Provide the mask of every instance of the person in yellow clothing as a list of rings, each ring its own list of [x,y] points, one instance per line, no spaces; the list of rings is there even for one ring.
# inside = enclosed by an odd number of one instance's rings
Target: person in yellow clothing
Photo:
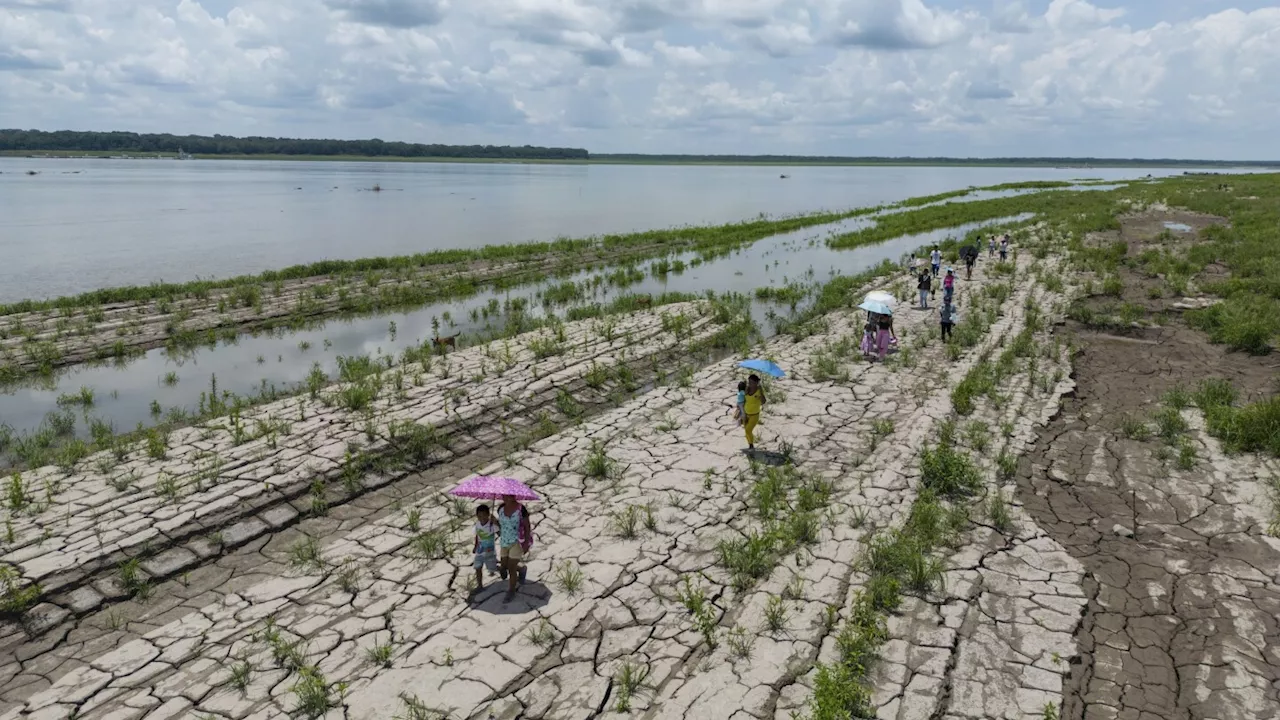
[[[746,439],[748,443],[748,450],[754,450],[754,431],[759,422],[759,415],[766,400],[760,382],[760,378],[753,373],[748,380],[744,408],[745,419],[744,426]]]

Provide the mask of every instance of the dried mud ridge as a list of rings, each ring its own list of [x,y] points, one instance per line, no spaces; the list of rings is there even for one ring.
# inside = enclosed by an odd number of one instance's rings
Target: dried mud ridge
[[[617,262],[650,255],[659,246],[638,246],[619,253],[585,251],[571,255],[552,253],[518,261],[470,261],[410,270],[389,270],[313,277],[275,282],[256,282],[181,298],[105,304],[97,306],[24,312],[0,316],[0,371],[7,365],[25,372],[129,355],[165,345],[173,338],[186,337],[201,344],[211,331],[245,333],[298,319],[316,319],[368,309],[396,308],[445,298],[454,287],[471,283],[479,286],[497,280],[516,282],[555,273],[569,261],[576,270],[595,262]]]
[[[105,451],[86,459],[70,472],[52,465],[22,474],[31,506],[7,519],[11,534],[0,560],[19,569],[24,580],[39,584],[48,602],[27,614],[27,631],[34,634],[59,623],[67,613],[81,614],[132,594],[143,584],[180,574],[223,552],[408,476],[407,466],[421,471],[442,463],[474,467],[515,446],[555,431],[555,422],[566,422],[609,400],[605,392],[624,383],[636,388],[659,367],[678,367],[688,344],[707,340],[722,327],[705,315],[706,305],[683,304],[603,322],[586,321],[566,326],[563,341],[557,341],[553,329],[452,353],[426,367],[419,363],[397,366],[377,378],[383,396],[359,411],[342,406],[345,391],[360,391],[368,382],[332,386],[313,398],[302,396],[255,407],[249,415],[220,418],[172,433],[160,460],[141,442],[122,461]],[[664,318],[688,318],[681,333],[664,332]],[[540,349],[557,342],[558,353],[540,358],[529,346]],[[119,569],[133,558],[139,565],[126,576]]]
[[[736,370],[730,360],[703,368],[682,386],[661,386],[483,469],[527,478],[548,500],[536,505],[538,542],[530,566],[530,581],[508,605],[496,580],[469,602],[469,522],[438,494],[467,473],[436,477],[415,488],[403,480],[199,563],[187,577],[156,583],[147,601],[132,600],[66,620],[13,648],[13,659],[0,668],[0,718],[279,718],[302,715],[307,692],[320,687],[318,716],[352,718],[433,717],[409,714],[408,699],[461,718],[770,718],[782,720],[802,711],[815,683],[814,663],[835,659],[838,629],[850,599],[866,580],[859,563],[869,533],[900,526],[917,495],[920,449],[935,443],[943,423],[956,417],[948,393],[978,362],[1024,329],[1031,298],[1050,320],[1060,317],[1064,303],[1032,276],[1025,256],[1000,316],[978,346],[950,362],[936,340],[936,315],[903,308],[897,330],[914,361],[870,364],[844,358],[848,381],[816,382],[810,360],[861,333],[857,313],[833,312],[823,333],[797,343],[777,338],[761,350],[792,372],[775,386],[759,437],[768,464],[789,455],[800,478],[825,479],[834,485],[819,541],[784,557],[756,583],[736,588],[716,551],[718,542],[759,532],[757,485],[767,468],[750,462],[729,413]],[[1034,456],[1058,422],[1059,397],[1073,391],[1066,350],[1037,332],[1038,356],[1004,381],[999,407],[982,399],[962,424],[983,423],[999,436],[988,449],[966,448],[981,463],[988,488],[1010,499],[1008,528],[994,528],[981,512],[948,558],[942,590],[905,601],[894,617],[873,679],[880,718],[1039,718],[1068,701],[1087,659],[1080,634],[1095,602],[1089,558],[1057,526],[1043,525],[1027,456],[1019,479],[996,467],[996,449]],[[319,539],[318,556],[305,568],[289,561],[303,536]],[[960,303],[992,281],[983,263],[973,281],[960,284]],[[370,510],[363,503],[395,494],[400,508]],[[1190,674],[1182,679],[1186,694],[1210,690]],[[437,530],[449,538],[446,547],[422,545]],[[704,598],[698,620],[690,613],[691,593]],[[1251,645],[1253,636],[1237,634],[1234,645]],[[1264,634],[1258,652],[1275,652]],[[1254,526],[1242,534],[1264,543]]]

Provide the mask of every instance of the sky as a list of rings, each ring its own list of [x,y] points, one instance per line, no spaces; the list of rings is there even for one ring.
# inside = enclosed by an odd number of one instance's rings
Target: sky
[[[1280,160],[1280,4],[1248,0],[717,0],[0,0],[0,127],[397,140],[420,142],[571,146],[601,152],[995,157],[1066,156]]]

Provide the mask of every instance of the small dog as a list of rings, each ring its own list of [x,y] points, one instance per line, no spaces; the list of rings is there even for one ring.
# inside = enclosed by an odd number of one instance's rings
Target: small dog
[[[433,338],[433,343],[438,347],[443,348],[447,347],[456,349],[456,340],[458,336],[456,333],[455,335],[446,337],[437,337]]]
[[[635,297],[635,304],[640,307],[650,307],[652,304],[652,297],[646,294]]]

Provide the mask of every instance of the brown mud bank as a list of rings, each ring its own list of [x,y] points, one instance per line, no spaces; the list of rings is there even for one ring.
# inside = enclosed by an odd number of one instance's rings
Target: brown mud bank
[[[1084,566],[1087,603],[1075,633],[1079,648],[1064,696],[1063,718],[1259,719],[1280,717],[1280,542],[1267,535],[1272,500],[1265,492],[1280,474],[1276,460],[1229,454],[1206,432],[1202,414],[1193,408],[1197,389],[1211,379],[1226,378],[1247,398],[1274,392],[1277,372],[1275,356],[1251,356],[1209,344],[1203,334],[1186,326],[1180,311],[1204,303],[1163,296],[1161,276],[1122,268],[1123,300],[1144,309],[1133,321],[1101,328],[1069,323],[1063,335],[1078,348],[1074,361],[1077,388],[1022,463],[1018,478],[1019,498],[1036,522]],[[1121,219],[1121,230],[1092,240],[1127,243],[1130,257],[1172,245],[1190,246],[1197,231],[1223,220],[1157,209]],[[1167,222],[1190,227],[1170,234]]]

